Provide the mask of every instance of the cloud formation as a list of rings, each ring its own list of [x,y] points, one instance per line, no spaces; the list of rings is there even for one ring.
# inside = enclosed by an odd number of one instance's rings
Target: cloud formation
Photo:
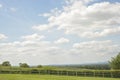
[[[74,43],[72,48],[68,49],[64,49],[63,47],[56,46],[56,44],[48,41],[35,41],[23,40],[25,41],[20,41],[9,43],[0,43],[1,58],[1,62],[3,60],[8,60],[15,63],[24,62],[26,62],[32,64],[39,64],[37,63],[44,64],[70,64],[72,63],[77,64],[81,63],[96,62],[100,62],[109,60],[111,57],[112,56],[116,55],[118,51],[120,48],[120,46],[115,44],[110,40],[102,41],[90,41],[86,42]],[[10,59],[13,58],[14,56],[14,59]]]
[[[70,40],[66,38],[63,37],[59,39],[54,42],[56,44],[60,44],[69,43]]]
[[[80,53],[84,53],[85,51],[85,55],[87,53],[95,54],[94,53],[99,55],[104,54],[109,54],[115,52],[119,50],[119,46],[115,44],[112,44],[114,43],[110,40],[107,40],[103,41],[90,41],[86,42],[76,43],[73,45],[73,48],[80,50],[78,51],[83,51]]]
[[[48,22],[48,23],[36,25],[35,24],[32,28],[35,30],[39,30],[34,33],[35,34],[24,35],[18,40],[12,42],[8,42],[4,43],[4,42],[0,43],[0,61],[8,60],[17,64],[20,62],[26,62],[30,64],[73,64],[87,63],[98,62],[102,62],[110,60],[110,58],[118,53],[120,49],[120,46],[118,40],[120,39],[116,39],[120,34],[120,3],[114,2],[115,3],[106,2],[94,3],[90,3],[95,0],[65,0],[66,2],[62,9],[54,8],[50,13],[46,13],[42,15],[41,14],[38,16],[43,16],[47,18]],[[3,34],[0,34],[0,40],[5,39],[8,37]],[[49,30],[49,32],[48,32],[44,30]],[[13,10],[14,12],[14,9],[10,9]],[[112,37],[110,36],[113,35]]]
[[[36,33],[35,34],[24,36],[22,36],[22,40],[23,39],[31,41],[35,41],[40,40],[45,38],[45,36],[44,35],[40,35]]]
[[[6,35],[2,34],[0,34],[0,40],[6,39],[8,37]]]
[[[80,36],[78,37],[93,38],[108,36],[112,34],[120,34],[120,21],[119,23],[120,17],[120,13],[117,11],[120,11],[120,3],[113,3],[107,2],[95,3],[91,5],[84,4],[83,1],[89,2],[89,0],[85,0],[81,1],[82,0],[74,0],[76,1],[69,0],[72,1],[72,4],[68,5],[63,8],[63,10],[55,10],[54,13],[56,14],[51,13],[51,16],[49,16],[48,21],[50,23],[37,26],[35,26],[32,28],[39,30],[45,30],[49,29],[53,27],[57,27],[59,31],[60,29],[64,30],[66,34],[74,34]]]

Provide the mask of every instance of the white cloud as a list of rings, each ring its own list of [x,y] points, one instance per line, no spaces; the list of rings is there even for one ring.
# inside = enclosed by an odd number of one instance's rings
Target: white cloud
[[[107,41],[90,41],[86,42],[76,43],[73,45],[73,48],[77,50],[78,51],[80,51],[80,53],[90,54],[93,55],[91,54],[95,55],[94,54],[100,55],[103,54],[108,55],[115,52],[119,52],[119,48],[120,50],[119,45],[113,44],[114,43],[110,40],[105,40]]]
[[[36,25],[32,27],[34,30],[39,30],[40,31],[47,30],[53,27],[51,26],[53,25],[48,24],[44,24],[42,25]]]
[[[116,33],[120,34],[120,31],[116,29],[119,29],[120,21],[119,23],[120,17],[120,3],[111,3],[107,2],[95,3],[90,5],[84,4],[84,1],[87,2],[87,3],[91,0],[83,0],[83,1],[79,0],[69,0],[72,1],[72,4],[68,5],[63,8],[63,10],[57,10],[54,12],[57,13],[57,11],[59,11],[58,14],[57,15],[52,13],[51,12],[51,16],[48,19],[49,23],[47,24],[42,25],[38,26],[35,26],[35,29],[40,30],[45,30],[49,29],[53,27],[57,27],[59,29],[57,30],[62,29],[64,30],[66,34],[74,34],[80,36],[80,37],[93,38],[107,36],[112,34],[116,34]],[[110,30],[110,34],[108,31],[106,34],[106,30]],[[112,32],[111,29],[116,30]]]
[[[2,6],[4,5],[0,4],[0,8],[4,7]]]
[[[0,43],[0,47],[1,55],[0,61],[9,60],[9,61],[15,63],[13,64],[18,64],[20,62],[25,62],[29,63],[33,65],[34,64],[38,65],[39,64],[73,64],[71,63],[77,64],[81,63],[96,62],[106,61],[110,59],[113,56],[117,54],[120,49],[120,46],[113,44],[113,42],[109,40],[103,41],[91,41],[85,42],[75,43],[72,48],[66,49],[65,49],[54,43],[52,43],[48,41],[32,41],[27,40],[23,41],[19,41],[10,43]]]
[[[66,0],[64,1],[68,4],[74,4],[72,3],[80,1],[85,4],[91,2],[95,0]]]
[[[0,40],[6,39],[8,37],[6,35],[2,34],[0,34]]]
[[[75,41],[72,41],[74,39],[69,40],[70,38],[68,39],[63,37],[53,42],[54,41],[45,41],[44,39],[46,36],[38,34],[38,33],[33,34],[24,36],[22,36],[22,41],[16,41],[5,43],[0,43],[0,61],[8,60],[14,63],[14,64],[18,64],[20,62],[25,62],[29,63],[33,65],[34,64],[70,64],[75,63],[73,64],[96,62],[105,61],[110,60],[111,57],[115,55],[119,52],[120,48],[119,42],[112,42],[112,38],[111,40],[105,40],[107,38],[104,38],[104,40],[101,38],[100,41],[95,41],[98,39],[83,39],[82,37],[88,38],[106,37],[104,36],[120,34],[120,12],[119,14],[120,4],[118,3],[113,3],[105,2],[90,4],[88,6],[88,3],[93,0],[66,0],[68,1],[66,6],[64,6],[62,10],[57,9],[51,10],[51,13],[46,13],[41,16],[48,17],[48,24],[43,24],[33,26],[33,29],[41,31],[46,30],[53,29],[51,28],[55,27],[59,30],[63,29],[63,31],[67,34],[74,34],[80,36],[75,40],[79,43],[72,43]],[[5,39],[5,35],[1,34],[0,35],[0,40]],[[70,47],[66,47],[64,44],[69,43],[71,40],[71,44],[66,45]],[[54,34],[58,36],[54,31],[51,36]],[[115,41],[119,39],[114,39]],[[83,40],[86,42],[81,42]],[[63,45],[57,45],[59,44],[63,44]],[[52,38],[50,37],[48,36],[48,38]],[[91,41],[88,40],[93,40]]]
[[[23,39],[31,41],[31,40],[33,41],[36,40],[34,41],[40,40],[45,38],[45,36],[44,35],[40,35],[35,33],[35,34],[24,36],[22,36]]]
[[[86,61],[94,61],[92,62],[97,61],[107,61],[111,59],[111,57],[117,55],[118,51],[119,53],[120,47],[120,46],[116,44],[114,44],[111,40],[108,40],[104,41],[91,41],[85,42],[75,43],[73,46],[73,50],[72,48],[71,52],[79,56],[84,60],[86,59]]]
[[[86,37],[87,36],[89,38],[93,37],[93,38],[97,37],[101,37],[109,35],[120,34],[120,27],[116,27],[118,28],[111,28],[105,29],[101,32],[97,32],[97,31],[93,33],[94,32],[85,32],[82,34],[81,35],[82,37]]]
[[[63,37],[54,42],[56,44],[61,44],[68,43],[70,40],[66,38]]]
[[[50,62],[51,61],[46,59],[51,59],[52,61],[52,58],[51,57],[56,54],[60,54],[58,52],[60,49],[56,46],[55,46],[51,43],[48,41],[37,41],[25,40],[23,41],[19,41],[8,43],[0,43],[0,53],[1,51],[0,55],[1,55],[0,61],[9,60],[9,61],[15,63],[13,64],[18,64],[20,62],[27,62],[27,63],[31,62],[33,64],[46,64]]]

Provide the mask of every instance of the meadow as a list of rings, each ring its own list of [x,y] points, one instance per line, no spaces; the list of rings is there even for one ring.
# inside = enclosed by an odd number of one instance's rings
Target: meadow
[[[82,77],[68,76],[61,76],[47,75],[34,75],[28,74],[30,75],[26,74],[0,74],[0,80],[120,80],[119,78],[102,78],[96,77],[98,78],[94,77]]]

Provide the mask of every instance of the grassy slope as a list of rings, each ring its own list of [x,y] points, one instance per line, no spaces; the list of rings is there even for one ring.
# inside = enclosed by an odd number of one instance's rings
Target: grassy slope
[[[120,80],[120,79],[110,78],[101,78],[87,77],[76,77],[68,76],[70,77],[66,76],[58,76],[44,75],[31,75],[17,74],[0,74],[0,80]]]

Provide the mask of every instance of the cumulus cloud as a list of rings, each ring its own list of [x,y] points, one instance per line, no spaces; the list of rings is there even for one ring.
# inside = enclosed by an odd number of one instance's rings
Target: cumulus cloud
[[[84,49],[88,50],[99,51],[97,52],[102,51],[104,50],[105,52],[105,50],[108,51],[113,50],[117,47],[119,46],[113,44],[111,40],[107,40],[105,41],[90,41],[86,42],[76,43],[72,46],[77,49]],[[96,48],[96,46],[97,46],[97,47]],[[83,50],[83,51],[84,51],[85,50]]]
[[[85,32],[82,34],[81,35],[82,37],[86,37],[87,36],[89,38],[93,37],[91,38],[100,37],[101,37],[109,35],[120,34],[120,27],[116,27],[118,28],[111,28],[105,29],[101,32],[96,32],[98,31],[94,32]]]
[[[0,40],[6,39],[8,37],[6,35],[2,34],[0,34]]]
[[[0,43],[1,59],[1,61],[6,59],[17,64],[20,62],[26,62],[31,64],[35,63],[33,64],[57,64],[55,63],[62,64],[66,64],[77,63],[75,64],[83,63],[105,61],[109,60],[111,57],[111,56],[115,55],[119,52],[120,48],[120,46],[115,44],[110,40],[100,41],[90,41],[86,42],[74,43],[72,48],[66,49],[62,48],[55,44],[57,43],[52,43],[48,41],[46,41],[40,40],[36,41],[32,39],[33,40],[27,38],[22,41],[17,41],[9,43]],[[58,43],[60,40],[60,44],[67,41],[64,41],[68,39],[64,38],[60,38],[59,40],[58,38]],[[14,59],[12,58],[10,57],[14,57]]]
[[[32,39],[32,41],[35,40],[35,41],[38,40],[44,39],[46,37],[44,35],[40,35],[35,33],[35,34],[24,36],[22,36],[23,39],[31,41]]]
[[[70,40],[66,38],[63,37],[59,39],[54,42],[56,44],[61,44],[68,43]]]
[[[33,64],[37,64],[36,65],[40,63],[41,64],[48,64],[53,63],[52,60],[55,59],[51,56],[55,55],[60,56],[56,54],[59,54],[59,51],[64,51],[62,50],[58,47],[48,41],[44,41],[40,40],[41,41],[35,41],[27,39],[27,40],[22,41],[18,41],[6,43],[0,43],[0,49],[1,55],[0,53],[1,57],[0,55],[1,58],[0,59],[1,61],[8,60],[12,62],[14,62],[14,64],[18,64],[20,62],[25,62]],[[14,56],[14,60],[13,58]]]
[[[112,40],[105,40],[109,38],[105,38],[103,39],[101,38],[98,42],[97,40],[99,39],[93,39],[93,38],[109,36],[109,35],[113,35],[120,34],[120,7],[120,3],[115,3],[105,2],[89,4],[89,2],[94,1],[92,0],[66,0],[67,5],[64,6],[62,10],[56,9],[51,10],[51,13],[46,13],[41,16],[48,17],[48,24],[42,24],[33,26],[32,28],[40,31],[49,30],[55,27],[55,30],[62,30],[67,34],[72,34],[80,36],[78,37],[74,36],[77,42],[72,41],[73,39],[62,37],[58,39],[53,41],[48,41],[43,39],[47,36],[36,33],[30,35],[22,36],[22,41],[16,41],[5,43],[0,43],[0,48],[1,56],[0,61],[8,60],[17,64],[20,62],[26,62],[32,64],[70,64],[74,63],[75,64],[93,62],[98,62],[110,60],[111,57],[115,55],[119,52],[120,48],[119,42],[115,42],[111,39]],[[5,35],[1,34],[3,35],[0,35],[0,40],[5,38]],[[65,44],[70,42],[71,40],[71,43],[66,46],[67,45],[58,45],[61,44]],[[53,31],[52,36],[54,36],[53,34],[57,35]],[[86,38],[92,38],[90,39],[84,39]],[[48,36],[48,38],[52,38],[50,37]],[[117,41],[118,39],[114,40]],[[81,41],[84,40],[83,42]]]
[[[69,5],[65,5],[67,6],[63,7],[63,10],[59,10],[53,11],[58,14],[57,15],[52,13],[51,12],[51,16],[49,16],[48,21],[50,23],[46,24],[33,27],[34,28],[38,30],[45,30],[49,29],[53,27],[57,27],[59,31],[61,29],[65,31],[66,34],[73,34],[77,35],[81,37],[92,38],[108,36],[109,35],[119,33],[120,35],[120,31],[116,29],[119,29],[120,21],[119,23],[120,17],[120,3],[113,3],[107,2],[95,3],[90,5],[84,4],[86,3],[90,3],[88,2],[92,0],[68,0],[66,1],[73,3]],[[113,29],[115,31],[110,31]],[[59,11],[58,13],[56,12]]]
[[[116,55],[119,51],[120,50],[120,46],[116,44],[115,44],[110,40],[107,40],[103,41],[91,41],[85,42],[75,43],[73,46],[72,52],[76,53],[78,56],[81,56],[85,58],[85,56],[88,58],[87,56],[89,55],[89,61],[91,59],[92,60],[91,58],[95,58],[93,60],[95,60],[95,59],[99,61],[101,59],[106,60],[106,61],[110,59],[112,55],[113,56]]]
[[[53,27],[51,24],[44,24],[42,25],[36,25],[32,27],[33,29],[41,31],[46,30],[47,30]]]
[[[6,59],[17,64],[20,62],[26,62],[32,64],[57,64],[70,64],[72,63],[77,64],[81,63],[96,62],[106,61],[110,59],[112,55],[113,56],[116,55],[119,51],[120,50],[120,46],[115,44],[110,40],[102,41],[90,41],[86,42],[74,43],[72,48],[66,49],[60,47],[54,43],[52,43],[48,41],[33,41],[26,40],[22,41],[18,41],[9,43],[0,43],[1,59],[1,61]]]

